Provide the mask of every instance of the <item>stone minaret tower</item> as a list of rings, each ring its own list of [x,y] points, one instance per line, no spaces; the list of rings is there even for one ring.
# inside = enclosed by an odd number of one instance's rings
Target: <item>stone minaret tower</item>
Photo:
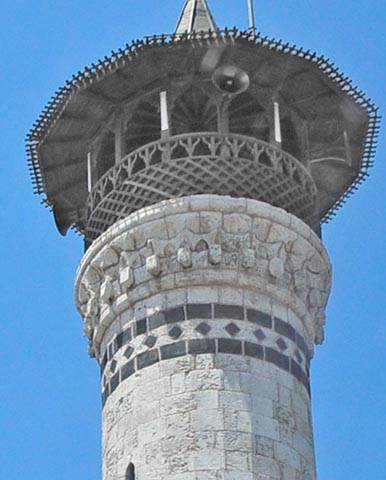
[[[320,224],[329,219],[365,176],[373,155],[378,120],[375,107],[325,58],[249,31],[218,29],[205,0],[187,1],[174,35],[153,36],[132,43],[77,75],[59,90],[28,136],[30,163],[38,193],[44,193],[62,235],[72,226],[85,236],[86,251],[76,278],[76,303],[83,317],[90,354],[100,363],[103,413],[103,480],[311,480],[316,478],[310,398],[310,366],[315,344],[323,341],[325,309],[331,286],[331,265],[320,239]]]

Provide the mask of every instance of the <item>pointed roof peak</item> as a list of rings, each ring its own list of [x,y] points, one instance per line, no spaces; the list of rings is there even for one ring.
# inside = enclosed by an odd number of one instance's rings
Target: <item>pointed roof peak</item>
[[[194,31],[198,32],[200,31],[217,30],[217,26],[207,4],[206,0],[187,0],[178,23],[175,34],[191,33]]]

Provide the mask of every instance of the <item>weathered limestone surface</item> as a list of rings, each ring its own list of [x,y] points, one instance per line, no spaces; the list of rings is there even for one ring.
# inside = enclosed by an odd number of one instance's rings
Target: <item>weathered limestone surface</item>
[[[201,195],[163,202],[142,210],[115,224],[93,244],[87,252],[78,271],[76,290],[77,305],[85,320],[85,332],[90,340],[90,353],[98,358],[102,368],[104,480],[124,480],[127,467],[131,461],[136,467],[136,480],[198,480],[255,480],[260,479],[307,480],[316,478],[309,390],[309,364],[313,354],[313,345],[323,341],[324,312],[330,290],[331,266],[321,242],[308,226],[285,211],[257,201],[208,195]]]

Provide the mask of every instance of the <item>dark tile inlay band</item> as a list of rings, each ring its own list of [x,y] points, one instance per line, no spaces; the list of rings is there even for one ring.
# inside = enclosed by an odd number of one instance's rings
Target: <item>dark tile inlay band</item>
[[[198,354],[215,353],[216,350],[215,345],[215,340],[213,339],[193,339],[188,342],[188,353],[191,354]]]
[[[141,334],[143,334],[147,332],[147,325],[146,318],[144,319],[142,319],[136,322],[136,334],[137,336]]]
[[[242,351],[242,343],[240,340],[234,339],[219,339],[218,342],[218,352],[221,353],[225,353],[241,355]]]
[[[211,319],[212,317],[212,304],[189,304],[186,306],[187,318],[190,319]]]
[[[300,383],[304,385],[310,395],[309,373],[306,373],[298,363],[284,354],[272,348],[246,341],[235,339],[224,338],[212,339],[204,338],[206,339],[193,339],[185,341],[181,341],[161,346],[159,351],[157,348],[142,353],[123,365],[111,378],[102,394],[102,404],[104,405],[109,395],[113,393],[119,384],[131,376],[137,371],[157,363],[164,360],[176,358],[189,354],[197,355],[202,354],[222,354],[241,355],[265,361],[274,365],[286,372],[293,375]]]
[[[211,327],[206,322],[202,322],[194,329],[202,335],[206,336],[211,330]]]
[[[240,332],[240,328],[235,324],[233,323],[229,323],[225,328],[225,329],[231,336],[235,336]]]
[[[165,310],[166,322],[168,324],[170,324],[184,321],[185,320],[185,316],[184,309],[181,305],[180,307],[173,308],[166,311]]]
[[[248,321],[270,329],[272,328],[272,321],[271,316],[263,312],[256,310],[251,309],[247,309],[247,319]]]
[[[271,329],[294,342],[301,352],[305,355],[307,369],[311,356],[305,338],[300,334],[288,323],[277,317],[272,318],[271,315],[261,311],[236,305],[210,304],[188,304],[185,306],[180,306],[174,307],[168,310],[162,311],[136,321],[113,339],[107,346],[106,351],[100,362],[101,372],[103,372],[107,364],[121,347],[125,345],[138,335],[151,335],[151,332],[160,327],[166,325],[170,325],[188,320],[198,319],[213,320],[223,318],[231,320],[244,320],[267,329]],[[205,336],[212,328],[207,324],[203,323],[195,328],[200,333]],[[266,335],[262,329],[258,328],[254,333],[255,337],[262,343],[266,339]],[[227,330],[230,335],[235,335],[238,333],[232,329],[232,331]],[[177,332],[172,329],[169,331]]]
[[[166,324],[166,317],[164,312],[159,312],[149,317],[149,328],[152,330],[156,329]]]
[[[276,317],[275,316],[274,322],[275,320],[275,327],[274,327],[276,332],[281,334],[294,341],[295,341],[296,335],[295,329],[288,323]]]
[[[179,342],[168,345],[165,345],[160,348],[161,352],[161,360],[164,360],[178,357],[186,355],[186,345],[184,341]]]
[[[262,359],[264,358],[264,347],[260,345],[245,341],[244,345],[245,351],[245,355],[248,356],[255,358]]]
[[[214,318],[220,318],[236,320],[244,320],[245,317],[244,312],[244,308],[240,306],[236,305],[230,305],[214,304]]]
[[[169,336],[175,340],[179,338],[181,336],[182,332],[182,330],[180,326],[179,325],[175,325],[168,333],[169,333]]]
[[[146,367],[158,362],[159,360],[159,356],[157,348],[152,350],[149,350],[140,354],[136,357],[137,361],[137,368],[138,370]]]
[[[289,372],[289,364],[290,358],[285,355],[269,347],[265,347],[265,358],[269,363],[273,363],[274,364],[280,368],[288,372]]]

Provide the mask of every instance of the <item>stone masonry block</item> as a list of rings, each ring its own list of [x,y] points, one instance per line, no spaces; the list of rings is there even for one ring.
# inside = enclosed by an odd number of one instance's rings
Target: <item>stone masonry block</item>
[[[281,470],[279,462],[275,459],[259,455],[255,455],[253,458],[253,471],[257,473],[260,477],[259,480],[265,480],[265,478],[272,480],[284,480],[281,474]]]
[[[242,234],[249,233],[251,229],[251,217],[248,215],[236,213],[234,214],[225,214],[223,222],[224,224],[224,229],[227,233],[236,234]]]
[[[253,430],[252,420],[252,416],[250,412],[237,412],[236,417],[237,415],[237,431],[252,434]]]
[[[242,289],[234,288],[237,286],[235,285],[231,287],[224,287],[219,290],[219,302],[217,303],[224,304],[228,305],[230,304],[243,306],[243,291]]]
[[[159,355],[158,350],[149,350],[138,355],[137,358],[137,368],[140,369],[150,366],[159,361]]]
[[[292,444],[294,449],[304,458],[312,464],[314,457],[314,446],[312,440],[312,432],[307,432],[307,434],[303,435],[297,431],[293,434],[293,442]]]
[[[250,472],[250,462],[249,460],[250,454],[246,452],[236,451],[226,451],[226,466],[227,470],[241,472]]]
[[[222,222],[222,214],[219,212],[200,212],[199,216],[200,220],[200,234],[209,234],[213,232],[217,232],[218,228]],[[205,238],[209,238],[209,236]]]
[[[282,277],[284,273],[284,264],[281,258],[277,257],[274,257],[269,263],[269,271],[271,276],[278,279]]]
[[[222,338],[218,340],[218,349],[219,353],[223,353],[240,355],[242,351],[242,345],[240,340],[234,339],[230,339]]]
[[[190,319],[211,319],[212,317],[212,304],[210,303],[205,304],[203,303],[199,303],[197,304],[188,304],[187,307],[187,318]]]
[[[300,461],[300,455],[292,448],[282,442],[275,442],[274,447],[274,458],[280,462],[284,464],[289,465],[295,469],[300,470],[301,466]]]
[[[271,315],[261,311],[253,309],[247,309],[247,320],[258,325],[268,328],[272,328],[272,320]]]
[[[157,255],[153,255],[146,258],[146,269],[150,274],[154,276],[158,276],[161,272],[161,263],[159,258]]]
[[[266,417],[257,413],[253,415],[254,423],[254,430],[257,435],[278,441],[280,440],[280,435],[279,422],[272,418]]]
[[[200,354],[195,357],[195,368],[199,370],[201,369],[203,370],[207,370],[215,368],[214,361],[214,355],[210,354]]]
[[[187,390],[194,391],[198,392],[204,390],[221,390],[223,387],[223,373],[219,370],[194,370],[188,373],[186,379],[186,386]]]
[[[184,268],[188,268],[192,266],[192,257],[191,252],[189,249],[185,248],[179,248],[177,251],[177,260]]]
[[[255,358],[259,359],[263,359],[264,357],[264,350],[262,346],[254,343],[249,342],[245,342],[244,349],[245,347],[245,355]]]
[[[245,411],[250,412],[252,408],[251,396],[247,393],[239,392],[224,391],[219,392],[220,405],[226,412],[228,408],[230,410],[241,411]]]
[[[273,458],[274,456],[274,441],[271,439],[256,434],[255,439],[255,453],[262,456],[267,457]]]
[[[226,305],[220,304],[222,305],[214,305],[214,317],[217,318],[221,318],[233,320],[244,320],[244,308],[238,305]]]
[[[222,411],[217,409],[212,408],[209,406],[208,408],[200,409],[195,410],[191,412],[191,427],[193,432],[208,431],[212,432],[215,431],[220,431],[224,430],[224,423],[225,419]]]
[[[288,372],[289,370],[289,358],[285,355],[269,347],[265,347],[265,359],[269,362]]]
[[[161,399],[160,409],[162,415],[167,415],[182,414],[187,412],[196,410],[197,404],[195,397],[193,393],[189,392],[190,393],[186,393],[165,397]]]
[[[225,452],[217,449],[206,449],[205,452],[200,451],[194,452],[190,455],[189,464],[189,469],[193,469],[196,471],[204,471],[209,469],[214,470],[220,470],[225,469],[226,464],[225,459]]]
[[[219,394],[218,390],[213,389],[215,390],[205,390],[196,392],[197,408],[200,409],[200,408],[205,409],[209,406],[212,408],[217,409],[219,408]]]
[[[182,341],[168,345],[165,345],[161,347],[161,358],[162,360],[174,358],[184,356],[186,353],[186,344],[184,341]]]
[[[248,472],[241,472],[236,470],[230,471],[232,470],[227,470],[220,474],[220,475],[219,479],[224,480],[255,480],[255,477],[256,478],[252,472],[246,473]]]
[[[213,287],[193,287],[193,286],[188,289],[187,294],[188,303],[191,304],[200,303],[204,303],[208,304],[213,303],[218,303],[218,292],[217,288]]]
[[[133,269],[128,266],[123,269],[122,269],[120,273],[119,280],[121,286],[123,290],[128,290],[134,283],[134,276]]]
[[[188,350],[190,354],[216,353],[215,352],[216,348],[215,347],[215,340],[213,339],[209,339],[203,338],[205,339],[197,339],[189,340],[188,345]]]
[[[241,384],[240,375],[238,372],[230,371],[224,371],[223,374],[223,379],[224,389],[226,390],[237,391],[241,391]],[[248,392],[244,392],[242,393],[246,393]]]
[[[250,269],[251,268],[255,267],[256,263],[256,255],[254,250],[249,248],[246,248],[241,251],[241,264],[242,268]]]
[[[222,257],[222,249],[221,245],[217,244],[211,244],[209,247],[209,260],[212,265],[217,265],[221,263]]]
[[[216,434],[216,445],[219,446],[227,451],[244,452],[252,452],[252,439],[251,435],[247,433],[243,433],[235,431],[224,431]]]
[[[113,287],[111,279],[106,278],[106,279],[101,286],[100,295],[101,300],[107,304],[111,302],[113,297],[114,293]]]
[[[250,367],[249,358],[244,356],[225,355],[219,354],[215,356],[215,364],[216,368],[221,369],[240,372],[250,372]]]

